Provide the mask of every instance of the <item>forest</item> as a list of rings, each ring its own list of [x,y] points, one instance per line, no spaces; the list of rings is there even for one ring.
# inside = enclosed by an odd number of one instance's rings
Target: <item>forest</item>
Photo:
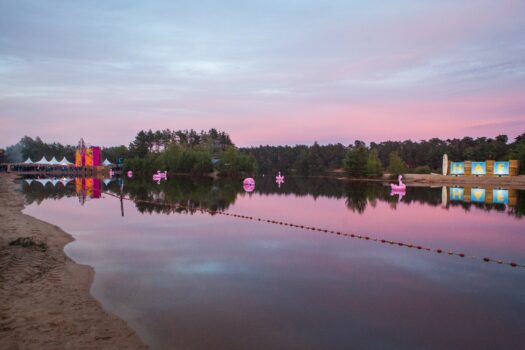
[[[506,135],[500,135],[494,138],[482,137],[475,138],[469,137],[442,140],[437,138],[418,141],[388,141],[367,143],[357,140],[351,145],[335,144],[321,145],[316,142],[312,145],[278,146],[236,147],[227,133],[213,128],[207,131],[183,130],[173,131],[169,129],[153,131],[139,131],[129,145],[102,147],[102,156],[114,163],[120,163],[126,169],[132,169],[139,173],[148,174],[160,169],[165,169],[173,173],[196,174],[204,174],[216,171],[220,174],[232,176],[239,174],[270,174],[279,171],[284,173],[305,176],[314,176],[335,173],[344,173],[352,177],[377,177],[386,172],[391,174],[440,172],[443,154],[448,154],[450,161],[477,160],[501,160],[516,159],[520,161],[520,174],[525,174],[525,132],[511,141]],[[54,156],[58,159],[65,157],[72,162],[76,146],[57,143],[46,143],[40,137],[32,138],[25,135],[17,144],[7,147],[4,153],[5,161],[12,162],[21,162],[30,157],[34,162],[45,156],[49,159]]]

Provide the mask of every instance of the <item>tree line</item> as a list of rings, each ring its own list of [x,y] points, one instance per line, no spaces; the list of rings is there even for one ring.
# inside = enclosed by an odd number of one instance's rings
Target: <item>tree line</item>
[[[411,172],[420,173],[441,172],[442,156],[446,153],[451,161],[475,160],[501,160],[516,159],[520,161],[520,173],[525,174],[525,132],[510,142],[506,135],[500,135],[494,138],[481,137],[477,138],[468,137],[442,140],[437,138],[416,142],[412,140],[375,142],[368,144],[358,140],[347,146],[340,143],[324,145],[319,145],[316,141],[313,145],[279,146],[264,146],[236,148],[227,132],[212,129],[205,131],[164,129],[155,131],[149,130],[140,130],[128,146],[102,147],[102,156],[115,163],[124,158],[124,168],[147,174],[162,168],[174,173],[204,174],[215,171],[225,175],[234,175],[244,173],[274,174],[278,171],[289,174],[309,176],[316,175],[324,175],[331,172],[345,173],[352,177],[379,177],[385,172],[392,174]],[[49,159],[54,156],[60,159],[65,156],[68,160],[73,161],[75,146],[44,142],[38,136],[34,139],[25,135],[17,144],[7,147],[5,151],[5,160],[9,162],[21,162],[30,157],[34,162],[45,156]]]
[[[353,177],[374,177],[379,176],[386,172],[392,174],[397,174],[409,172],[422,173],[441,172],[443,154],[448,154],[449,160],[453,161],[476,160],[501,160],[516,159],[520,161],[520,174],[525,173],[525,132],[510,143],[506,135],[500,135],[494,138],[481,137],[477,138],[468,137],[443,140],[436,138],[417,142],[409,140],[403,141],[386,141],[378,143],[372,142],[368,145],[358,140],[347,146],[339,144],[320,145],[316,143],[311,146],[300,145],[294,146],[263,146],[244,148],[240,150],[254,157],[260,173],[272,173],[278,171],[284,171],[301,175],[319,175],[335,171],[343,171]]]

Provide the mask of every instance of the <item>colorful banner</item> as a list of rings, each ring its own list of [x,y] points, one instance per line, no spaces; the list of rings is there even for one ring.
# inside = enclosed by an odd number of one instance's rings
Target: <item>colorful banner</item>
[[[84,165],[82,163],[82,155],[80,150],[78,148],[75,153],[75,164],[76,166],[80,166]]]
[[[101,197],[102,187],[102,181],[99,179],[95,179],[97,178],[93,179],[93,187],[92,198],[99,198]]]
[[[93,152],[91,148],[87,148],[85,151],[85,166],[87,166],[89,167],[93,166]]]
[[[494,189],[493,192],[493,203],[498,204],[508,204],[509,195],[508,194],[508,190],[498,189]]]
[[[450,201],[463,201],[464,199],[464,188],[457,187],[453,187],[451,188],[450,189],[450,195],[449,197]]]
[[[98,166],[102,165],[101,155],[101,151],[100,147],[95,146],[91,148],[92,150],[93,162],[93,166]]]
[[[453,175],[463,175],[465,172],[465,166],[464,162],[451,162],[450,165],[450,174]]]
[[[472,162],[472,164],[471,171],[472,175],[486,175],[486,162]]]
[[[485,189],[477,188],[472,188],[471,191],[471,202],[482,203],[486,202],[485,201],[485,197],[486,191]]]
[[[510,166],[508,161],[496,161],[498,162],[494,162],[494,175],[509,175]]]

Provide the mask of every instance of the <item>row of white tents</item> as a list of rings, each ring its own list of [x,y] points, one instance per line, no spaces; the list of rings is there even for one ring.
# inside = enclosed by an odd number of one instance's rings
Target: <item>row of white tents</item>
[[[59,161],[54,157],[49,161],[43,156],[41,160],[36,162],[33,162],[29,156],[26,161],[23,162],[23,164],[47,165],[58,165],[67,166],[74,165],[74,163],[68,161],[65,156],[61,161]],[[114,165],[106,158],[102,164],[102,165],[107,166],[109,166]]]
[[[41,160],[36,162],[33,162],[28,156],[27,160],[23,162],[23,164],[27,164],[44,165],[65,165],[63,166],[73,165],[73,163],[69,162],[65,157],[60,161],[59,161],[54,157],[49,161],[43,156]]]

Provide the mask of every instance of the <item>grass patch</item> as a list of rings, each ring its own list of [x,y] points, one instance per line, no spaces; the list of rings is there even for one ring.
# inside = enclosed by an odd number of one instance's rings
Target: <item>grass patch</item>
[[[10,241],[9,245],[12,246],[20,246],[25,248],[30,247],[35,247],[39,249],[43,252],[47,251],[47,244],[43,242],[38,243],[31,237],[20,237],[16,239],[11,241]]]

